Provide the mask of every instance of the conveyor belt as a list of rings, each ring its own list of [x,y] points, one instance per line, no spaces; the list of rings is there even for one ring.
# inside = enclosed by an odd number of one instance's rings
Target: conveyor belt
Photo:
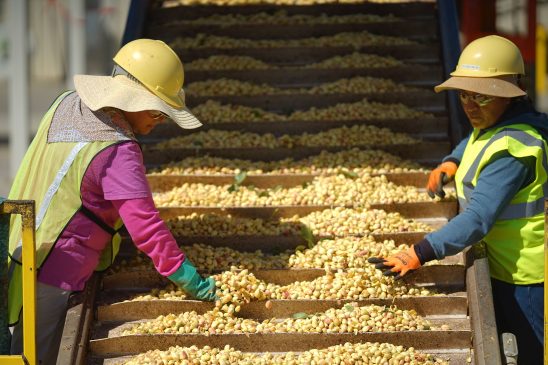
[[[224,78],[267,84],[283,88],[307,88],[336,80],[358,76],[385,78],[420,89],[408,92],[341,93],[318,95],[309,94],[186,96],[190,109],[208,100],[254,107],[286,115],[297,110],[328,107],[338,103],[358,102],[364,98],[381,103],[402,103],[414,109],[432,113],[432,117],[391,119],[361,117],[353,121],[337,119],[275,122],[230,120],[225,123],[207,123],[196,131],[182,131],[172,123],[160,126],[149,136],[143,138],[145,165],[155,167],[188,157],[211,156],[246,159],[252,161],[274,161],[289,157],[299,159],[327,151],[343,151],[351,147],[345,145],[280,148],[205,148],[199,145],[159,149],[154,143],[170,138],[210,130],[299,135],[305,132],[316,133],[338,127],[369,124],[408,134],[421,140],[420,144],[369,145],[366,140],[360,148],[381,150],[429,166],[436,165],[451,149],[452,118],[445,96],[435,94],[431,87],[444,79],[443,45],[441,33],[458,31],[439,24],[439,7],[447,7],[447,1],[392,4],[349,4],[302,6],[187,6],[165,7],[151,6],[136,18],[143,18],[144,24],[129,23],[127,33],[174,43],[178,37],[194,37],[200,33],[236,38],[286,40],[328,36],[339,33],[368,31],[372,34],[407,38],[418,44],[411,45],[307,46],[298,47],[174,48],[185,64],[214,55],[246,55],[270,64],[274,69],[226,70],[186,70],[185,83]],[[127,301],[134,295],[169,284],[149,265],[133,270],[106,273],[93,279],[68,314],[60,357],[66,364],[114,364],[148,350],[190,345],[220,347],[227,345],[248,353],[300,351],[350,342],[386,342],[415,348],[447,360],[452,364],[494,364],[500,361],[485,254],[477,248],[425,267],[405,279],[408,284],[436,290],[440,295],[389,299],[373,298],[358,300],[359,305],[376,304],[411,309],[430,320],[433,325],[448,325],[428,331],[341,333],[292,333],[123,335],[122,331],[131,325],[167,314],[193,311],[203,313],[213,308],[213,304],[187,300]],[[253,15],[262,12],[272,14],[281,10],[288,14],[331,15],[371,14],[396,17],[399,21],[357,23],[307,24],[192,24],[193,20],[206,18],[213,14]],[[221,207],[197,206],[160,207],[161,216],[167,220],[192,213],[263,219],[301,216],[333,207],[321,204],[312,206]],[[281,236],[217,236],[176,236],[181,245],[200,243],[250,252],[258,250],[273,254],[303,245],[303,238],[297,235]],[[263,302],[251,302],[242,306],[239,317],[258,320],[289,317],[296,312],[316,313],[357,300],[283,299],[271,301],[271,308],[266,308]],[[438,202],[416,202],[385,204],[373,204],[371,208],[400,213],[404,218],[420,220],[436,229],[458,213],[456,200]],[[354,52],[367,53],[393,57],[403,62],[402,66],[313,69],[305,65]],[[223,185],[233,183],[235,174],[149,175],[152,191],[157,193],[185,183]],[[254,186],[259,188],[296,186],[311,183],[319,174],[259,174],[247,176],[242,186]],[[323,269],[290,269],[251,270],[259,279],[283,285],[296,281],[309,281],[325,274]],[[389,232],[372,234],[378,243],[391,238],[397,245],[416,243],[427,232]],[[424,172],[386,173],[388,180],[400,185],[423,187],[427,176]],[[135,251],[127,238],[121,258],[130,259]],[[316,240],[331,238],[318,236]]]

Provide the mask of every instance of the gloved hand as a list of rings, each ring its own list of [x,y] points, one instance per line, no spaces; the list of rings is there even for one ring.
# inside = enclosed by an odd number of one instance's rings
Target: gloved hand
[[[185,259],[177,271],[170,275],[168,278],[195,299],[206,301],[214,301],[218,299],[217,295],[215,294],[216,288],[215,281],[212,277],[202,278],[197,272],[193,264],[186,257]]]
[[[427,185],[427,190],[428,194],[431,198],[435,198],[435,194],[441,198],[445,197],[445,193],[442,186],[453,180],[454,178],[458,167],[456,163],[451,161],[446,161],[441,164],[433,170],[430,173]]]
[[[368,262],[374,264],[376,268],[383,271],[383,275],[388,276],[395,276],[396,280],[401,278],[409,272],[417,269],[421,267],[421,263],[415,251],[414,244],[408,249],[397,253],[386,258],[376,257],[372,257],[368,259]]]

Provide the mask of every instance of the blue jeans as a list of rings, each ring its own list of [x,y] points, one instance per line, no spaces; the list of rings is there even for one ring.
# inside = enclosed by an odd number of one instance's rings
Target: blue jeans
[[[499,333],[506,332],[510,332],[516,335],[518,347],[518,364],[523,365],[543,365],[543,344],[544,330],[543,326],[544,284],[522,285],[516,285],[503,282],[495,279],[491,279],[494,305],[497,326]]]

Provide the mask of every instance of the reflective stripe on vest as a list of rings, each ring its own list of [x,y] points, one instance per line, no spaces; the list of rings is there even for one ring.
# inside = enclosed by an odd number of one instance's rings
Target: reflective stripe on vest
[[[459,202],[462,208],[465,209],[474,189],[472,182],[476,174],[476,171],[487,149],[495,142],[500,139],[509,136],[525,145],[531,147],[537,147],[544,150],[544,141],[540,140],[521,130],[509,128],[503,130],[504,133],[496,133],[483,148],[474,161],[465,175],[462,182],[462,187],[464,198],[459,196]],[[542,187],[545,195],[534,201],[514,204],[509,204],[500,214],[498,219],[514,219],[531,217],[544,212],[544,197],[548,197],[548,184],[545,182]],[[545,171],[548,171],[548,163],[546,155],[546,151],[544,151],[542,163]]]
[[[61,167],[58,171],[54,180],[49,187],[36,216],[35,229],[38,230],[49,207],[53,197],[57,192],[64,177],[77,156],[81,149],[87,145],[87,142],[80,142],[74,147]],[[11,255],[12,259],[17,260],[20,264],[20,257],[16,253],[21,253],[22,240],[20,240],[17,245],[12,256]]]

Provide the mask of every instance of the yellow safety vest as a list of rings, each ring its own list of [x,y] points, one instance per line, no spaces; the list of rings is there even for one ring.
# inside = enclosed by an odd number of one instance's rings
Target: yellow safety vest
[[[508,205],[503,209],[489,233],[482,239],[486,242],[491,277],[508,283],[525,285],[544,282],[544,197],[548,196],[547,173],[548,169],[547,158],[547,145],[540,134],[529,124],[514,124],[487,131],[478,137],[480,131],[475,129],[470,137],[455,177],[458,198],[462,210],[466,209],[483,168],[493,161],[498,153],[505,151],[516,158],[535,157],[535,180],[517,192]]]
[[[36,201],[36,262],[37,268],[41,267],[60,235],[71,219],[82,206],[80,191],[81,183],[87,168],[95,156],[103,150],[119,141],[47,143],[48,132],[56,109],[60,103],[70,92],[66,92],[57,99],[43,117],[37,133],[25,155],[14,181],[9,196],[12,200],[29,199]],[[10,227],[9,254],[8,262],[10,275],[8,298],[9,323],[14,324],[18,321],[20,312],[22,308],[21,243],[21,216],[12,215]],[[118,252],[121,237],[116,233],[111,242],[102,253],[97,270],[103,270],[110,266]],[[117,222],[116,229],[121,225],[121,220]]]

